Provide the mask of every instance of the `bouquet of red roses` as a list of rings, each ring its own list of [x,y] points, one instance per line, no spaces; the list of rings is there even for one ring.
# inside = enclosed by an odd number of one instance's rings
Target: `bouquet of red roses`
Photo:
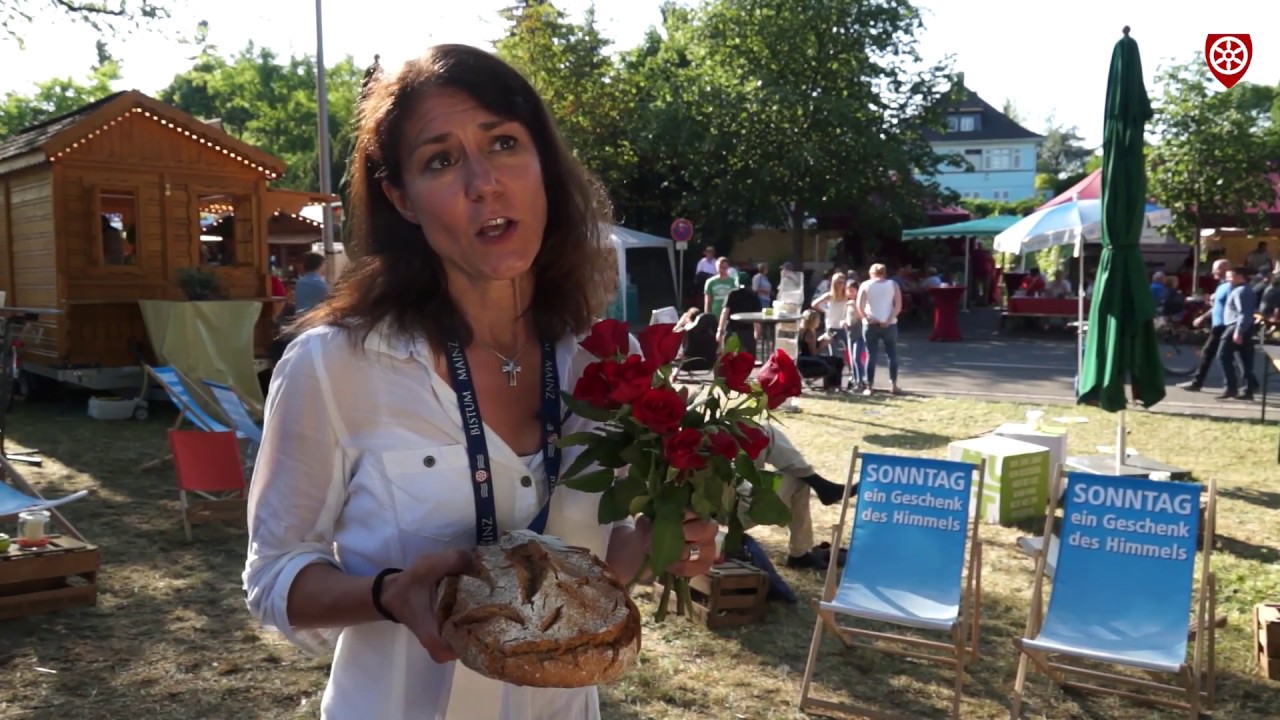
[[[672,382],[683,337],[671,324],[650,325],[637,335],[642,354],[633,354],[627,325],[615,319],[597,322],[581,346],[599,359],[587,366],[571,393],[564,393],[564,401],[574,414],[601,423],[597,430],[572,434],[559,440],[560,447],[585,446],[565,473],[564,484],[580,491],[600,493],[599,520],[603,525],[637,514],[651,521],[651,548],[648,569],[661,576],[664,591],[656,612],[659,621],[665,618],[670,591],[676,590],[682,608],[691,606],[687,578],[672,577],[665,569],[681,559],[685,545],[683,526],[687,511],[728,527],[724,548],[734,552],[740,545],[744,528],[739,513],[744,503],[747,517],[757,524],[784,525],[790,521],[789,507],[778,497],[779,477],[758,467],[757,461],[770,442],[759,423],[783,402],[800,394],[801,379],[790,356],[776,351],[752,381],[756,358],[738,350],[737,338],[731,338],[714,365],[713,382],[695,391]]]

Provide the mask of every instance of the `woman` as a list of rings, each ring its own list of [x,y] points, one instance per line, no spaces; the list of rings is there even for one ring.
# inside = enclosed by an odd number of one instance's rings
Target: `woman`
[[[762,263],[757,264],[757,270],[756,274],[752,276],[751,283],[752,289],[759,299],[760,305],[762,309],[772,307],[772,295],[773,291],[772,284],[769,278],[768,273],[769,268],[767,263]]]
[[[830,343],[830,334],[818,336],[818,327],[821,316],[817,311],[811,309],[804,312],[801,319],[801,328],[798,346],[797,368],[804,377],[809,378],[821,377],[823,381],[823,389],[829,392],[839,389],[845,361],[841,357],[821,354],[821,350]]]
[[[498,59],[478,49],[449,44],[376,79],[360,105],[350,187],[353,233],[364,254],[325,302],[307,314],[273,377],[249,503],[249,550],[244,577],[248,606],[263,623],[315,653],[337,647],[321,709],[322,718],[496,718],[522,720],[599,718],[596,689],[535,689],[503,685],[456,666],[454,652],[440,637],[433,604],[440,578],[467,571],[472,548],[507,530],[532,528],[591,549],[625,579],[640,571],[650,542],[645,523],[601,527],[596,522],[598,496],[555,487],[556,476],[576,453],[555,451],[553,436],[590,429],[592,424],[574,416],[560,423],[559,388],[572,388],[590,358],[576,343],[603,309],[614,262],[599,228],[606,217],[601,194],[559,139],[543,103],[525,79]],[[714,555],[715,524],[690,520],[684,558],[673,570],[686,575],[706,572]]]
[[[861,346],[854,348],[850,342],[850,327],[860,328],[861,317],[848,287],[848,278],[844,272],[836,272],[831,279],[830,290],[817,297],[813,303],[815,307],[826,303],[826,328],[831,339],[830,351],[854,369],[850,382],[853,387],[862,388],[861,363],[854,360],[861,357]]]

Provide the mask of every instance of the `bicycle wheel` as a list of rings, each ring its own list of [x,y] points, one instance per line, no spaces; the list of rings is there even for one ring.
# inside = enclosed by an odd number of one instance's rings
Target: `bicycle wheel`
[[[1200,346],[1178,344],[1170,338],[1164,338],[1160,340],[1159,348],[1161,356],[1161,362],[1166,374],[1183,377],[1192,375],[1198,366],[1200,359]]]

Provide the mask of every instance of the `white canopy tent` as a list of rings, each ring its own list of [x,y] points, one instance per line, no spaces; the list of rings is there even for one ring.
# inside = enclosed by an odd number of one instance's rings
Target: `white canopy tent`
[[[628,309],[625,300],[628,277],[627,251],[644,248],[663,248],[666,252],[671,273],[671,297],[675,299],[677,282],[677,271],[673,241],[667,238],[652,235],[615,225],[607,226],[610,238],[617,252],[618,276],[618,291],[624,300],[622,304],[623,320],[629,322],[635,319],[627,317]]]

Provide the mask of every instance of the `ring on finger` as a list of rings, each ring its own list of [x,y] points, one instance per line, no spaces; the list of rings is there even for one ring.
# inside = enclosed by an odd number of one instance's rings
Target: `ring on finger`
[[[700,546],[696,543],[687,543],[686,547],[688,555],[687,560],[691,562],[696,562],[699,560],[701,552]]]

